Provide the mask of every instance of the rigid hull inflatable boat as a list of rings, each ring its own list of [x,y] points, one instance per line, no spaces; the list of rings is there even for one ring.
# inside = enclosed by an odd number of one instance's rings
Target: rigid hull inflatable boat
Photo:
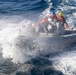
[[[51,33],[47,34],[48,33],[40,33],[35,35],[35,33],[32,37],[31,34],[27,35],[28,36],[23,36],[21,35],[15,39],[15,43],[14,46],[15,44],[17,48],[21,48],[22,51],[22,48],[26,50],[39,52],[36,54],[41,54],[41,53],[45,54],[57,52],[61,50],[62,52],[61,48],[62,49],[66,47],[75,43],[76,43],[76,30],[65,30],[65,34],[63,35],[56,35],[52,36]]]

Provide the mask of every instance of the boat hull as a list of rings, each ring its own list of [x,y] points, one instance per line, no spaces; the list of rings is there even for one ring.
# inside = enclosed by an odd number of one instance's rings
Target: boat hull
[[[66,31],[66,34],[65,35],[55,36],[51,36],[51,34],[41,33],[37,35],[29,36],[21,36],[21,35],[16,39],[15,40],[15,44],[18,49],[18,47],[21,48],[22,51],[22,48],[26,50],[37,52],[37,54],[42,54],[47,55],[45,54],[52,53],[62,51],[62,49],[66,47],[75,43],[76,43],[76,31]]]

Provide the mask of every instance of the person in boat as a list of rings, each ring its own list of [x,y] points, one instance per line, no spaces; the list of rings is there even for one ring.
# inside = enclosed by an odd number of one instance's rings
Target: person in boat
[[[56,25],[57,27],[57,33],[58,35],[62,35],[65,34],[65,29],[69,29],[69,27],[64,17],[62,12],[59,12],[57,19]]]
[[[53,31],[54,27],[52,23],[53,21],[54,23],[56,19],[57,21],[57,19],[56,15],[54,11],[53,10],[49,17],[45,17],[44,19],[40,20],[39,25],[39,27],[36,26],[38,25],[32,24],[32,26],[34,31],[38,30],[36,31],[38,32],[44,32],[48,33]],[[49,19],[50,17],[50,21]],[[48,28],[49,26],[49,30]]]
[[[40,20],[38,31],[39,32],[47,32],[48,33],[53,31],[55,27],[54,26],[55,22],[56,24],[57,18],[57,17],[54,10],[52,10],[51,15],[50,13],[49,17],[45,17],[44,19]],[[34,29],[37,28],[34,23],[33,25],[32,23],[32,26]]]
[[[32,32],[38,33],[36,34],[39,34],[39,29],[40,29],[39,25],[38,25],[34,23],[31,24]]]
[[[31,25],[33,33],[34,31],[35,33],[36,26],[33,22]]]
[[[62,12],[59,12],[57,19],[64,28],[65,26],[65,29],[69,29],[69,27],[64,17]]]
[[[47,27],[49,23],[48,18],[46,16],[44,19],[40,20],[40,30],[45,31],[48,33],[48,28]]]
[[[48,18],[49,23],[48,27],[48,31],[51,33],[55,33],[55,32],[57,28],[56,24],[57,20],[57,17],[54,9],[52,10],[50,9],[51,12]]]
[[[53,10],[49,16],[52,20],[53,23],[55,24],[57,20],[57,17],[55,13],[55,10]]]
[[[53,30],[54,26],[53,28],[53,24],[55,24],[57,20],[57,17],[54,10],[52,10],[50,15],[48,15],[50,16],[43,19],[40,21],[40,25],[44,28],[45,31],[46,29],[46,32],[50,32],[50,30],[48,30],[48,26],[49,27]]]

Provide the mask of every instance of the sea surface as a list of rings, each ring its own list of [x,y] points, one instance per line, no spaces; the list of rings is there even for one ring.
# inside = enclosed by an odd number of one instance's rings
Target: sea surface
[[[30,34],[31,30],[31,24],[34,23],[37,25],[38,25],[40,20],[48,16],[49,16],[50,12],[51,12],[50,8],[54,8],[54,11],[55,9],[57,16],[59,11],[62,11],[64,16],[65,16],[67,22],[72,29],[76,29],[76,0],[0,0],[0,75],[76,75],[76,44],[73,44],[69,46],[56,47],[56,49],[54,44],[53,46],[51,42],[52,47],[50,47],[48,46],[50,42],[45,39],[46,40],[38,40],[36,37],[34,41],[34,38],[26,37],[24,36],[32,36],[30,37],[34,36]],[[43,43],[44,45],[44,46],[42,45]],[[45,43],[46,41],[46,45]]]

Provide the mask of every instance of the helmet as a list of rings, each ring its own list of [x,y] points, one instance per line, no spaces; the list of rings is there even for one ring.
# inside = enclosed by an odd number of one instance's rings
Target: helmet
[[[61,12],[60,11],[58,15],[60,16],[63,16],[63,13]]]
[[[54,15],[55,13],[55,11],[53,11],[50,13]]]

